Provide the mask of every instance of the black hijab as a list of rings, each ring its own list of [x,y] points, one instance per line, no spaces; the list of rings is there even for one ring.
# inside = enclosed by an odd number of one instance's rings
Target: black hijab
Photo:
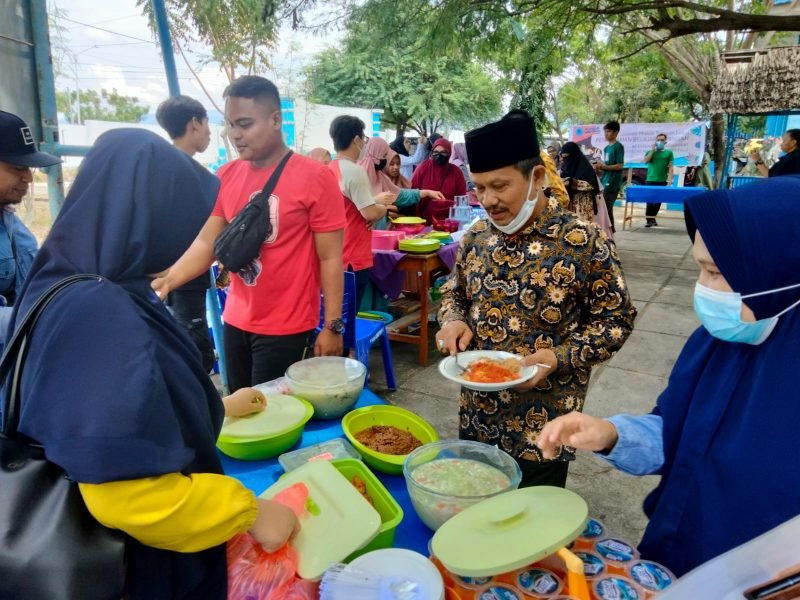
[[[15,323],[47,288],[65,276],[78,273],[99,274],[103,280],[75,284],[55,299],[41,317],[32,336],[22,378],[20,431],[43,445],[48,459],[62,467],[73,480],[83,483],[99,483],[146,478],[171,473],[223,473],[215,445],[224,412],[220,397],[201,365],[200,356],[186,332],[174,320],[151,289],[148,275],[160,272],[175,262],[192,242],[211,212],[219,181],[190,158],[153,133],[135,129],[120,129],[103,134],[86,156],[62,210],[34,262],[14,311]],[[189,555],[154,549],[129,539],[127,561],[130,598],[190,597],[189,591],[206,586],[206,598],[224,598],[225,572],[224,546]]]
[[[597,176],[591,164],[576,143],[572,142],[568,142],[561,148],[560,155],[567,154],[568,156],[565,160],[562,156],[561,167],[561,177],[584,181],[590,184],[595,196],[599,193],[599,188]]]
[[[389,145],[391,149],[401,156],[409,156],[408,152],[405,147],[404,142],[406,137],[401,135],[395,138]]]

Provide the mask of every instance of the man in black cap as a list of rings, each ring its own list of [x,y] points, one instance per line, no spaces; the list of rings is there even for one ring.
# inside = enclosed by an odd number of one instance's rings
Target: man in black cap
[[[520,386],[497,392],[477,392],[462,388],[460,403],[460,437],[496,445],[516,459],[523,470],[522,486],[541,485],[565,486],[569,461],[574,459],[573,449],[565,446],[552,461],[546,461],[535,441],[546,422],[569,412],[582,410],[592,367],[612,356],[622,345],[632,330],[636,311],[631,302],[615,246],[597,226],[580,220],[542,192],[548,185],[532,118],[523,111],[513,111],[500,120],[465,134],[470,167],[479,200],[489,216],[477,222],[463,237],[455,269],[442,290],[443,302],[438,318],[442,327],[436,338],[441,351],[452,354],[471,349],[508,351],[523,357],[523,365],[538,365],[535,376]]]
[[[60,163],[60,158],[38,151],[31,130],[20,117],[4,111],[0,111],[0,209],[2,209],[0,223],[0,306],[9,306],[13,305],[31,265],[37,249],[37,242],[33,235],[16,215],[14,206],[20,204],[33,180],[32,168],[51,166]],[[4,336],[5,326],[0,333]]]

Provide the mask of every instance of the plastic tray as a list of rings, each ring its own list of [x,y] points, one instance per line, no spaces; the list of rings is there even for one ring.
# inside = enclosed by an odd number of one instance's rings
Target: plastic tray
[[[312,460],[326,460],[345,459],[349,458],[361,460],[359,453],[355,449],[345,438],[336,438],[318,444],[282,454],[278,459],[279,462],[284,471],[288,473]]]
[[[381,525],[375,538],[364,547],[350,555],[346,562],[373,550],[392,547],[397,527],[402,522],[404,515],[402,509],[386,488],[362,461],[351,458],[330,461],[334,467],[350,482],[356,474],[364,481],[368,493],[372,498],[374,507],[381,517]]]

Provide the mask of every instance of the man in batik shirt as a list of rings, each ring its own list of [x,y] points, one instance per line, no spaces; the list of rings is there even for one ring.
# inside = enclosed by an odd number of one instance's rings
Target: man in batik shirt
[[[478,222],[464,235],[455,269],[442,290],[443,299],[439,319],[442,328],[437,335],[438,347],[451,355],[468,349],[503,350],[523,356],[523,365],[542,365],[533,379],[513,389],[497,392],[479,392],[462,389],[460,400],[460,437],[497,445],[517,460],[523,472],[523,485],[565,485],[569,461],[574,459],[573,449],[565,447],[553,461],[545,461],[536,443],[538,434],[547,421],[569,412],[582,410],[592,367],[610,358],[622,345],[632,330],[635,314],[615,246],[596,225],[580,220],[544,194],[548,179],[541,158],[533,120],[523,111],[515,111],[500,120],[465,134],[471,172],[479,199],[489,217]]]

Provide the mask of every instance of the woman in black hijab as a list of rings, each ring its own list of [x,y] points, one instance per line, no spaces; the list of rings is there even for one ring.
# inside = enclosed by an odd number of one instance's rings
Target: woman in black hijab
[[[131,600],[177,599],[225,600],[227,592],[225,541],[246,530],[271,550],[282,546],[298,525],[290,509],[258,499],[235,479],[224,476],[215,445],[224,414],[223,402],[202,366],[200,355],[185,330],[173,319],[149,285],[153,276],[170,266],[191,243],[211,211],[219,182],[196,162],[151,132],[124,128],[103,134],[86,156],[60,214],[34,262],[16,306],[13,321],[18,323],[47,289],[66,276],[83,273],[100,275],[99,279],[74,284],[57,296],[42,314],[32,335],[22,377],[19,431],[43,446],[48,460],[60,466],[79,487],[90,513],[102,524],[126,533],[126,597]]]
[[[598,196],[600,192],[600,185],[594,169],[578,145],[573,142],[567,142],[561,149],[561,175],[568,193],[570,200],[569,210],[575,213],[584,221],[597,223],[613,240],[613,236],[607,211],[602,200],[598,203]]]

